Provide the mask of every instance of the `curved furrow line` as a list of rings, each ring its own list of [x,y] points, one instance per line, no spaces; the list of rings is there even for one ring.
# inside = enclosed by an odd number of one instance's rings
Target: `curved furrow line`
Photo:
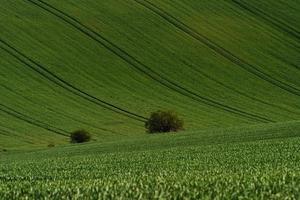
[[[1,103],[0,104],[0,111],[1,111],[9,115],[26,122],[30,124],[44,129],[51,132],[68,137],[69,137],[69,132],[64,130],[47,124],[43,122],[32,118],[13,109],[6,106]]]
[[[92,128],[99,129],[99,130],[115,134],[120,134],[116,132],[111,130],[96,126],[95,125],[78,119],[74,117],[72,117],[63,113],[64,112],[58,112],[58,111],[48,107],[46,107],[47,110],[60,116],[62,116],[66,118],[68,118],[74,121],[82,124],[87,125]],[[20,93],[18,93],[12,89],[8,87],[5,85],[0,84],[0,86],[4,88],[10,92],[25,99],[27,101],[36,105],[37,105],[38,102],[34,101],[31,99],[25,96]]]
[[[0,127],[0,135],[11,136],[8,132],[8,131],[5,130]]]
[[[23,141],[29,144],[35,144],[35,143],[29,140],[22,135],[18,135],[14,133],[10,130],[11,131],[8,131],[2,128],[4,127],[0,125],[0,134],[3,135],[10,137],[15,136],[17,136],[19,140],[20,137],[21,139],[22,137]],[[7,128],[6,126],[5,128]]]
[[[268,25],[273,28],[285,34],[287,34],[292,37],[294,42],[287,40],[284,41],[287,42],[296,49],[297,52],[300,52],[300,42],[299,44],[300,38],[300,32],[295,29],[287,24],[283,22],[281,22],[273,17],[254,7],[250,8],[250,5],[246,5],[246,3],[244,2],[233,0],[228,0],[231,2],[237,7],[247,12],[256,17],[258,17],[263,21],[264,21],[266,25]]]
[[[204,35],[203,35],[198,32],[171,15],[147,0],[132,0],[143,6],[164,19],[175,27],[184,32],[191,37],[205,45],[221,56],[247,71],[248,72],[271,84],[284,90],[296,96],[300,96],[300,89],[299,89],[273,77],[272,77],[261,70],[257,67],[251,64],[235,55],[231,52],[226,49],[215,43]]]
[[[274,122],[274,121],[258,115],[249,113],[223,104],[195,93],[162,76],[162,75],[154,71],[149,67],[139,61],[116,45],[111,42],[107,39],[95,31],[86,26],[76,19],[51,5],[40,0],[36,0],[40,2],[39,4],[33,0],[26,0],[29,2],[56,16],[57,17],[67,23],[87,36],[108,50],[112,53],[120,58],[127,63],[132,67],[138,71],[143,74],[167,88],[187,97],[193,100],[227,112],[253,120],[263,122]]]
[[[291,66],[295,69],[300,70],[300,65],[297,65],[293,63],[286,58],[285,58],[282,56],[275,55],[274,53],[270,53],[270,55],[276,58],[282,62],[286,63],[287,65]]]
[[[88,101],[93,103],[106,109],[125,116],[130,118],[141,122],[145,122],[147,118],[146,118],[142,116],[126,110],[95,97],[77,88],[71,84],[65,81],[44,67],[16,49],[1,39],[0,38],[0,43],[5,44],[6,48],[0,46],[1,50],[2,49],[18,60],[26,66],[42,76],[46,79],[54,83],[58,86]]]
[[[249,95],[248,94],[228,85],[227,85],[220,81],[214,78],[208,74],[204,72],[203,71],[198,69],[194,66],[188,63],[183,60],[181,60],[185,65],[189,67],[196,72],[200,74],[210,80],[218,84],[224,88],[225,88],[234,92],[240,95],[248,98],[254,101],[262,103],[262,104],[270,106],[278,109],[283,110],[289,113],[294,113],[292,114],[300,115],[300,113],[299,112],[295,112],[280,106],[257,98],[253,96]]]
[[[253,15],[258,16],[263,20],[265,21],[274,27],[278,30],[282,32],[284,32],[290,35],[294,38],[300,41],[300,32],[293,27],[278,19],[276,19],[273,17],[264,12],[259,9],[249,5],[243,1],[231,0],[235,5],[244,10],[245,10]]]

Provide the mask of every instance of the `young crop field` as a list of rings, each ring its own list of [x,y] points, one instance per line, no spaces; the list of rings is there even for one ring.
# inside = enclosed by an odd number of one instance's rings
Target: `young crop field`
[[[300,4],[295,0],[111,0],[2,0],[0,4],[0,199],[188,199],[300,199],[299,152],[300,140]],[[174,111],[183,119],[184,128],[178,134],[148,134],[144,127],[151,113],[159,110]],[[70,134],[85,129],[93,139],[88,144],[70,144]]]
[[[142,199],[257,199],[300,199],[300,173],[299,169],[300,153],[299,147],[300,141],[299,136],[300,122],[286,124],[278,124],[270,126],[257,126],[240,129],[233,128],[225,130],[217,130],[201,132],[190,132],[173,135],[158,135],[153,137],[137,138],[115,142],[101,143],[94,143],[78,146],[65,146],[54,149],[26,153],[16,152],[5,155],[1,154],[0,164],[0,199]]]

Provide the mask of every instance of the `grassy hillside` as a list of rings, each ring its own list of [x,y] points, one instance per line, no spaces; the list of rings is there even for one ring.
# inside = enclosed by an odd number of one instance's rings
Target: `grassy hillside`
[[[0,16],[0,199],[222,199],[299,199],[300,181],[299,166],[300,120],[300,4],[295,0],[177,0],[113,0],[109,1],[81,0],[15,0],[1,1]],[[185,130],[177,134],[146,134],[144,124],[150,113],[159,109],[176,111],[185,121]],[[92,133],[93,141],[80,145],[69,144],[69,133],[78,129],[85,129]]]
[[[1,2],[0,15],[0,87],[1,94],[0,111],[0,146],[4,148],[24,148],[34,146],[44,146],[50,143],[60,144],[68,142],[67,136],[69,132],[79,128],[89,129],[97,140],[106,140],[144,133],[143,123],[151,111],[159,109],[167,109],[176,110],[186,120],[186,130],[195,130],[298,120],[300,116],[300,86],[299,53],[300,49],[299,4],[293,0],[272,2],[268,0],[263,2],[254,0],[208,1],[134,0],[94,1],[90,0],[63,1],[56,0],[16,0]]]
[[[24,153],[18,152],[0,153],[0,199],[7,199],[57,199],[160,199],[239,199],[243,198],[248,199],[299,199],[300,174],[298,169],[299,159],[299,139],[300,123],[296,122],[236,128],[220,129],[198,132],[189,132],[178,134],[137,137],[130,139],[113,142],[92,143],[84,145],[64,146],[48,150]]]

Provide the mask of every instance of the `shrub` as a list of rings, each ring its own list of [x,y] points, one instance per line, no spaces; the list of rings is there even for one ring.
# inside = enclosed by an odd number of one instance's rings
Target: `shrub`
[[[87,142],[91,140],[91,136],[90,133],[86,132],[88,131],[83,130],[80,130],[72,132],[70,138],[71,136],[71,143],[82,143]]]
[[[52,143],[51,143],[47,145],[48,148],[52,148],[56,146]]]
[[[147,132],[152,133],[172,132],[176,132],[183,129],[184,122],[180,119],[176,113],[172,111],[159,111],[151,113],[150,117],[145,124],[145,128],[147,129]]]

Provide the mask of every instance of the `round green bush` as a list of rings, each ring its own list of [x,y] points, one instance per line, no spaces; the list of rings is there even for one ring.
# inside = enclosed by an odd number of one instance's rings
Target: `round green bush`
[[[175,132],[179,131],[183,129],[184,123],[182,119],[179,119],[178,115],[175,112],[171,111],[157,111],[152,113],[151,113],[150,117],[145,124],[145,127],[149,133],[158,133],[171,132]]]
[[[90,133],[84,130],[78,130],[73,132],[72,131],[70,138],[71,136],[71,143],[82,143],[87,142],[91,140],[91,136]]]

